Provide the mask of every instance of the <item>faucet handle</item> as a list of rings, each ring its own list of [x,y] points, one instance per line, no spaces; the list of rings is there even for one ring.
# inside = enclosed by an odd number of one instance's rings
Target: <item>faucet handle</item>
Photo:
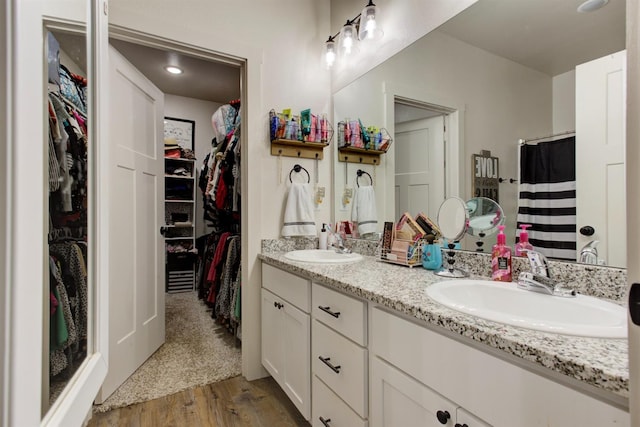
[[[550,277],[547,258],[541,253],[533,250],[527,250],[527,256],[529,260],[532,273],[539,276]]]

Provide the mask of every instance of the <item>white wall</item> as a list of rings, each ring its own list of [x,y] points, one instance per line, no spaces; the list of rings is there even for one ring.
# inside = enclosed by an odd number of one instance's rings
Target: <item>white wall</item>
[[[576,121],[576,108],[575,101],[576,97],[575,80],[575,69],[573,70],[553,77],[553,127],[552,132],[553,134],[571,131],[575,131]]]
[[[399,1],[389,0],[376,0],[375,4],[379,7],[381,16],[380,20],[385,36],[373,47],[362,46],[357,54],[353,55],[353,59],[346,65],[337,60],[332,73],[332,91],[336,92],[372,68],[380,64],[404,48],[422,37],[477,1],[478,0],[403,0]],[[364,0],[331,0],[331,32],[324,35],[325,40],[331,35],[335,35],[346,22],[359,14],[368,2]]]
[[[464,110],[461,139],[465,149],[461,152],[461,198],[471,198],[471,156],[485,149],[500,159],[500,175],[504,178],[517,178],[517,142],[519,138],[549,133],[552,127],[552,79],[546,75],[467,44],[436,31],[423,38],[334,95],[335,121],[348,117],[361,117],[364,123],[384,124],[390,131],[394,123],[383,123],[384,117],[383,83],[389,87],[399,88],[415,97],[428,98],[419,100]],[[393,144],[376,171],[376,193],[380,212],[386,211],[378,219],[394,220],[393,186],[380,187],[393,182],[393,169],[385,170],[393,155]],[[507,230],[511,231],[509,239],[514,237],[517,184],[502,183],[500,187],[500,203],[507,214]],[[342,163],[336,167],[336,189],[338,194],[344,185],[344,168]]]
[[[210,151],[212,138],[214,137],[211,122],[211,116],[222,104],[174,95],[165,94],[165,116],[191,120],[195,121],[195,136],[194,151],[196,158],[196,165],[198,172],[199,179],[201,167],[205,158]],[[195,229],[196,237],[200,236],[209,232],[208,228],[203,219],[203,209],[202,194],[199,188],[196,188]],[[198,181],[196,178],[196,186]]]

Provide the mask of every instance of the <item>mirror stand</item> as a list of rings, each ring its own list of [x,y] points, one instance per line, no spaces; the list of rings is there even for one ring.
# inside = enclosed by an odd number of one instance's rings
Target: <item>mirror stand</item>
[[[455,253],[454,249],[457,242],[448,243],[448,250],[445,252],[446,256],[446,264],[448,264],[448,267],[442,266],[442,268],[434,273],[439,276],[451,278],[461,278],[468,277],[469,273],[461,269],[454,267],[455,261]]]

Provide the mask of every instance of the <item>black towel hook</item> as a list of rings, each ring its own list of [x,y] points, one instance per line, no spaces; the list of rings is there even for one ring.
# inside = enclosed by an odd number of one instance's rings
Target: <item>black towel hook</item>
[[[297,165],[296,163],[290,172],[289,177],[291,184],[292,182],[292,174],[295,170],[296,173],[300,173],[301,170],[304,170],[306,173],[308,178],[308,182],[306,183],[310,183],[310,175],[308,171],[305,168],[298,164]]]
[[[368,176],[370,180],[372,187],[373,185],[373,180],[370,174],[365,171],[358,169],[357,172],[357,176],[356,181],[358,188],[359,186],[359,179],[363,174]]]

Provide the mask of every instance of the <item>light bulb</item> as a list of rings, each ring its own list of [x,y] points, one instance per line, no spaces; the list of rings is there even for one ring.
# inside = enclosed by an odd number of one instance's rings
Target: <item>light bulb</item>
[[[324,57],[326,68],[329,69],[333,66],[336,58],[336,48],[335,43],[332,37],[329,37],[329,38],[325,44],[325,59]]]
[[[348,21],[343,27],[340,32],[339,39],[339,44],[338,48],[340,56],[349,56],[357,51],[356,42],[356,31],[355,26],[352,21]]]
[[[383,36],[383,32],[379,24],[379,10],[375,4],[370,0],[368,4],[362,11],[360,21],[360,27],[358,36],[361,41],[367,40],[367,41],[380,39]]]

